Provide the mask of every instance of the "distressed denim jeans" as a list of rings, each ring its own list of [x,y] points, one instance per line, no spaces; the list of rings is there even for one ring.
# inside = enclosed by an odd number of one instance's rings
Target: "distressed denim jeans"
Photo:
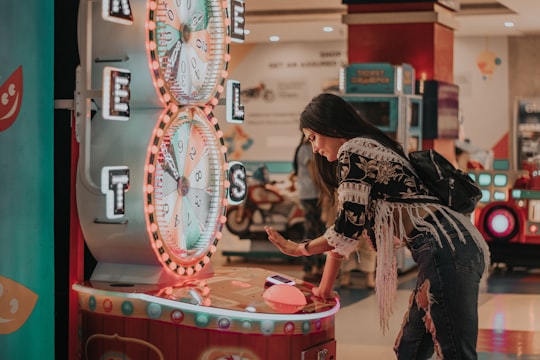
[[[479,285],[484,269],[484,258],[481,251],[465,229],[461,229],[466,239],[465,243],[459,239],[456,229],[442,216],[437,216],[444,228],[439,230],[450,235],[453,249],[443,235],[441,238],[442,248],[432,234],[416,231],[409,235],[414,238],[408,243],[413,259],[418,263],[418,273],[416,286],[410,298],[408,310],[404,317],[401,330],[397,337],[394,350],[399,360],[412,360],[429,359],[435,354],[435,359],[458,360],[478,359],[476,349],[478,333],[478,303]]]

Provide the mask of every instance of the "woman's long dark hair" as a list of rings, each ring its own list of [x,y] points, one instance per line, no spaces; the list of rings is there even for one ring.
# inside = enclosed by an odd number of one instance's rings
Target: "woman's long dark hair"
[[[326,93],[322,93],[312,99],[303,111],[301,115],[299,124],[300,130],[304,129],[308,129],[322,135],[330,137],[350,139],[358,137],[364,137],[373,139],[377,141],[401,155],[405,157],[402,146],[395,140],[364,119],[353,106],[342,98],[334,94]],[[319,186],[328,197],[334,202],[334,194],[339,182],[337,171],[338,161],[328,162],[325,157],[318,154],[314,154],[314,168],[320,176],[316,181]]]

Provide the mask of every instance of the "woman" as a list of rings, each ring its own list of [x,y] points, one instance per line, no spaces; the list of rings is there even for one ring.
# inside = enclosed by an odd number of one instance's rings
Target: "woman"
[[[351,105],[336,95],[322,94],[313,99],[301,114],[300,129],[312,145],[315,164],[323,190],[331,197],[337,188],[338,212],[333,226],[329,227],[323,236],[301,244],[288,241],[272,228],[266,228],[269,240],[284,253],[293,256],[306,256],[327,251],[327,258],[320,285],[313,288],[313,295],[323,298],[334,297],[333,286],[342,259],[355,250],[358,239],[363,235],[368,236],[377,251],[376,292],[379,304],[380,322],[383,332],[387,330],[397,289],[396,248],[407,246],[418,266],[417,284],[411,295],[410,304],[394,347],[398,359],[429,359],[434,351],[438,359],[477,359],[476,346],[478,330],[478,297],[480,280],[489,263],[489,252],[484,239],[466,216],[456,212],[446,206],[424,186],[410,165],[402,148],[397,142],[364,120]]]

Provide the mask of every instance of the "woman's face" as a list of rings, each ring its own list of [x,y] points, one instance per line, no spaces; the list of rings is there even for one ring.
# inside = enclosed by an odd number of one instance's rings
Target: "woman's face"
[[[337,160],[338,151],[341,146],[348,140],[344,138],[338,138],[322,135],[311,130],[304,128],[303,131],[305,138],[311,143],[313,152],[325,157],[330,163]]]

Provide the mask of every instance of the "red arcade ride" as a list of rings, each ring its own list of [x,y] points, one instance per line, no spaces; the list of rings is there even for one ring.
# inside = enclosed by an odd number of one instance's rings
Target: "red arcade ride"
[[[540,267],[540,99],[519,99],[517,105],[516,118],[512,127],[511,139],[515,139],[512,148],[513,155],[510,160],[516,170],[477,170],[469,172],[482,188],[483,195],[479,207],[475,212],[475,224],[484,236],[490,247],[492,263],[505,263],[508,269],[518,266],[529,267]]]

